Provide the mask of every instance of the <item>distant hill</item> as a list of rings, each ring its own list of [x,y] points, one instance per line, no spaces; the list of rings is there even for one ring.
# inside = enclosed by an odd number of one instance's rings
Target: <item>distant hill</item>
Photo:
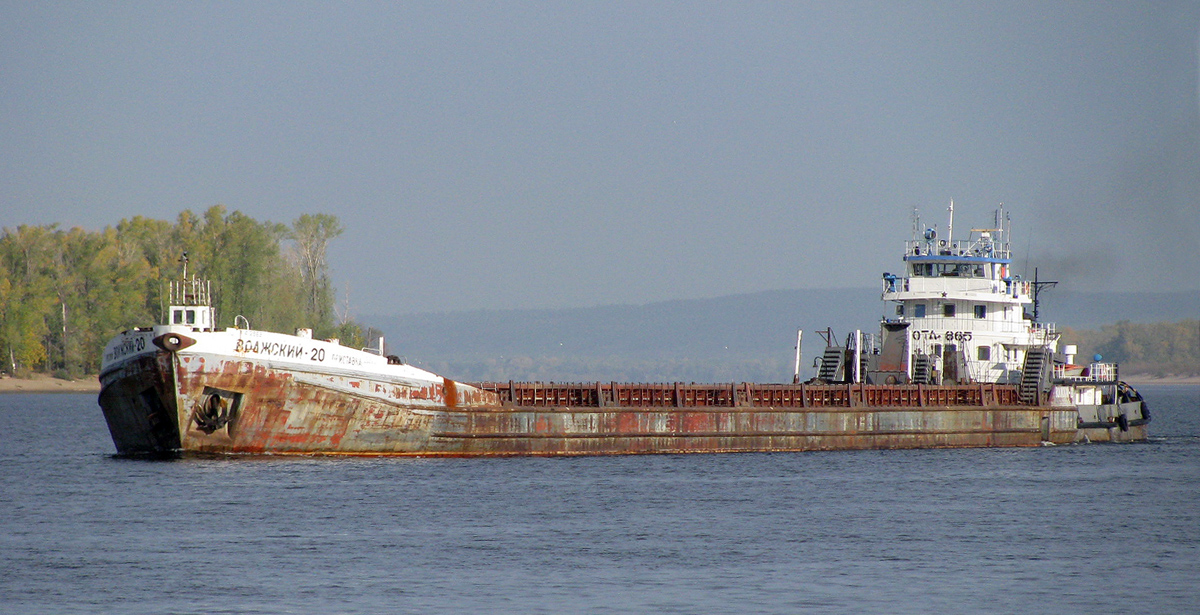
[[[642,305],[621,305],[548,310],[482,310],[461,312],[366,316],[361,320],[383,330],[389,351],[404,356],[414,364],[459,380],[494,380],[525,379],[555,381],[791,381],[797,327],[804,327],[802,372],[806,377],[825,342],[815,332],[831,327],[839,341],[855,328],[874,333],[885,310],[878,289],[811,289],[807,290],[779,290],[704,299],[667,301]],[[1150,322],[1200,318],[1200,291],[1143,294],[1127,293],[1080,293],[1052,289],[1042,294],[1042,320],[1084,330],[1123,320]]]
[[[1040,321],[1056,323],[1060,328],[1091,329],[1125,320],[1138,323],[1175,322],[1180,320],[1200,318],[1200,290],[1181,291],[1157,293],[1128,293],[1074,292],[1051,288],[1041,294]]]

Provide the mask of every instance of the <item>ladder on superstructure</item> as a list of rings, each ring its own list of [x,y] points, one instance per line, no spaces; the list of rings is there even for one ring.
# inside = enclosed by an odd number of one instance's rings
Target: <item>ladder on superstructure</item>
[[[822,357],[818,377],[825,382],[838,382],[842,380],[843,376],[845,360],[845,349],[838,346],[827,346]]]
[[[933,363],[930,357],[920,354],[914,354],[912,358],[913,362],[913,367],[912,382],[918,384],[935,384],[932,380],[932,371]]]
[[[1030,405],[1035,405],[1041,402],[1042,393],[1049,389],[1052,366],[1052,354],[1048,347],[1030,348],[1026,351],[1020,384],[1020,398],[1023,403]]]

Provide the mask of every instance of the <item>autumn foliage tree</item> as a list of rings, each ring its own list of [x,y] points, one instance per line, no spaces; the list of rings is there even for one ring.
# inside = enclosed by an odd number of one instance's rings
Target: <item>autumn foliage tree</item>
[[[1067,330],[1064,334],[1064,340],[1078,344],[1082,361],[1089,361],[1094,354],[1100,354],[1104,360],[1119,363],[1123,374],[1138,373],[1159,376],[1189,376],[1200,375],[1200,320],[1190,319],[1176,322],[1138,323],[1123,321],[1104,326],[1097,330]]]
[[[313,328],[320,337],[338,336],[349,345],[363,344],[362,328],[352,321],[334,322],[333,295],[325,254],[328,242],[342,232],[335,216],[302,216],[292,226],[256,220],[217,204],[199,215],[184,210],[174,223],[137,216],[96,232],[75,228],[64,230],[57,225],[6,227],[0,235],[0,371],[23,375],[36,370],[71,377],[98,371],[103,346],[117,331],[160,322],[166,307],[166,281],[182,276],[182,255],[188,253],[188,275],[211,279],[219,326],[232,326],[236,316],[245,316],[255,328],[289,332],[300,326]],[[292,252],[313,255],[309,260],[291,257]]]
[[[332,318],[333,294],[332,285],[328,275],[327,248],[330,241],[343,233],[343,229],[335,216],[324,214],[311,215],[307,214],[301,216],[294,222],[289,236],[292,240],[296,263],[300,271],[306,303],[311,314],[323,321]]]

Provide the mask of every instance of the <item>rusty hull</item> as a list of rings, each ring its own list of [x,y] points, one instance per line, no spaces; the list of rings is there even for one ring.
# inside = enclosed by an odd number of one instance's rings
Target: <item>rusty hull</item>
[[[177,454],[181,453],[429,456],[583,455],[968,447],[1038,446],[1044,442],[1067,443],[1079,440],[1074,409],[1021,405],[1014,385],[923,386],[703,384],[627,384],[457,383],[451,380],[421,386],[373,379],[368,376],[305,372],[251,360],[160,351],[103,375],[100,400],[119,454]]]
[[[1130,425],[1124,430],[1116,424],[1106,426],[1088,427],[1078,427],[1073,443],[1115,443],[1144,442],[1148,440],[1149,434],[1148,426],[1144,424],[1138,425]]]
[[[165,454],[182,448],[178,418],[175,407],[175,392],[173,372],[171,368],[171,353],[160,352],[140,356],[124,363],[116,369],[102,374],[99,401],[118,453],[128,455]]]

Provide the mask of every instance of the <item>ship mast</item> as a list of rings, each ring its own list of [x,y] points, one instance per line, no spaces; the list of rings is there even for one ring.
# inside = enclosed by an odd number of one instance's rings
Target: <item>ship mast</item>
[[[1052,287],[1056,285],[1058,281],[1039,281],[1038,276],[1038,268],[1035,267],[1034,279],[1031,285],[1033,302],[1033,309],[1032,318],[1033,322],[1039,322],[1040,293],[1043,289]]]
[[[948,208],[949,214],[949,219],[946,238],[948,242],[953,242],[953,226],[954,206],[952,198],[950,204]]]

